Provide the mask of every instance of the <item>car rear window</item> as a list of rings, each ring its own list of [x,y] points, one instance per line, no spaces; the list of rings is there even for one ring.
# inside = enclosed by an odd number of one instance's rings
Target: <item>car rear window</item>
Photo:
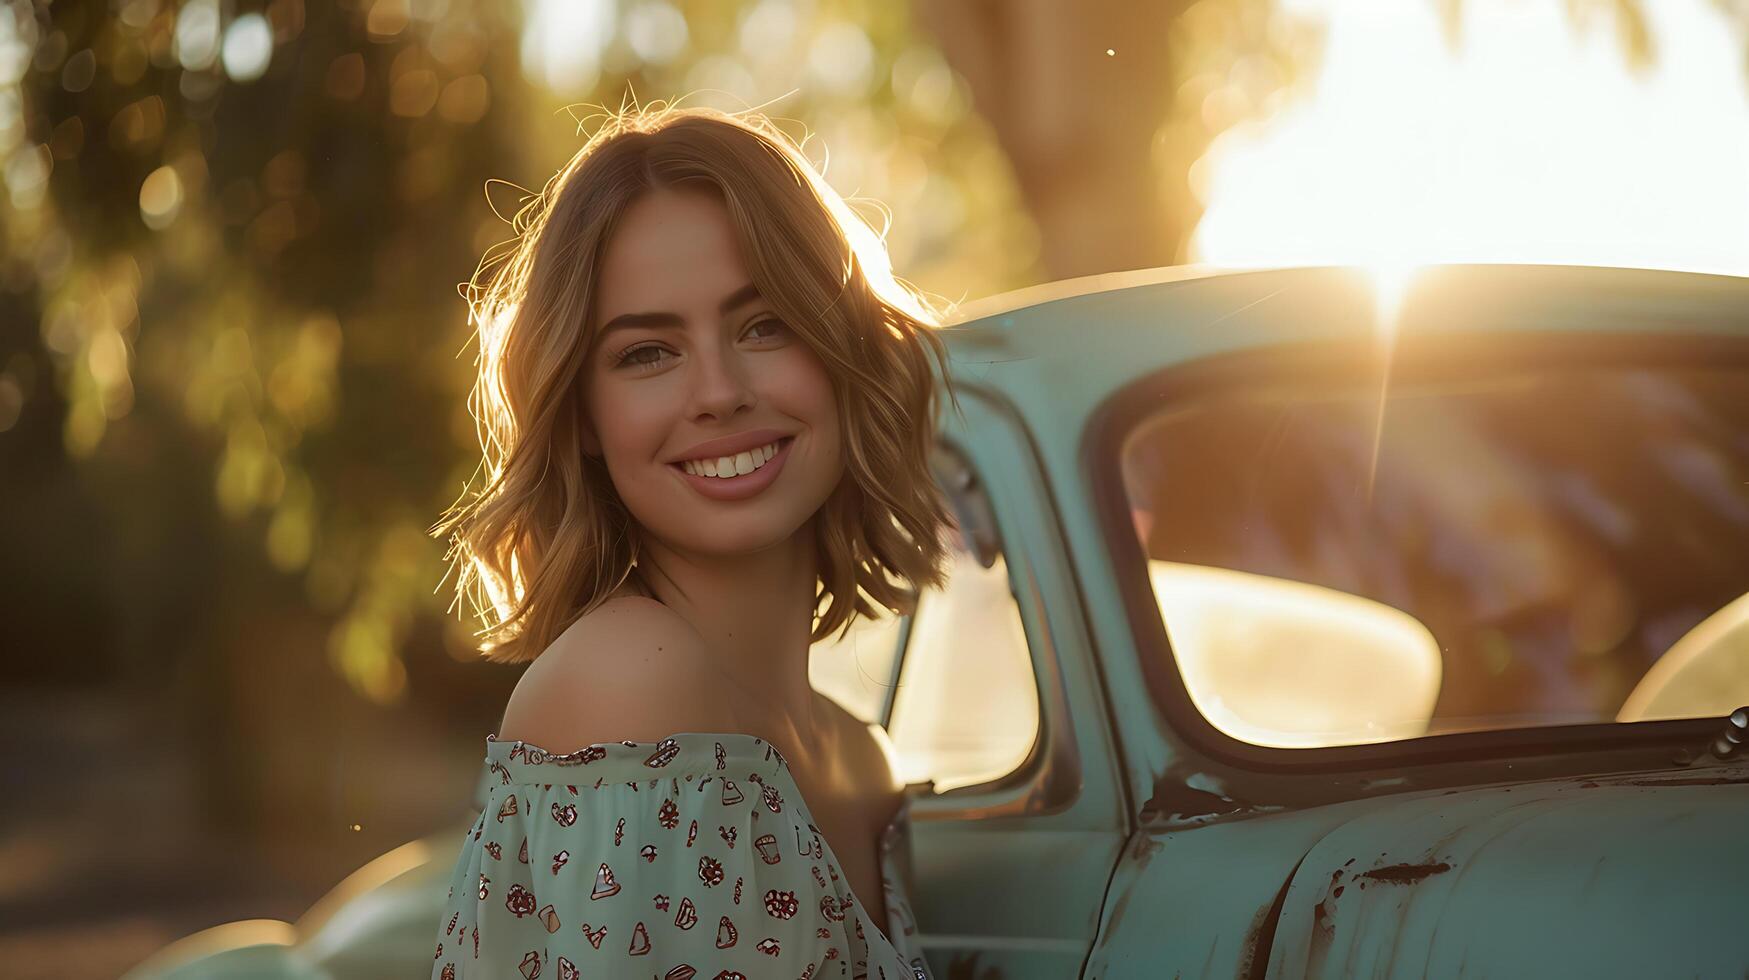
[[[1176,667],[1198,711],[1224,734],[1256,745],[1300,748],[1368,743],[1455,732],[1722,715],[1749,701],[1749,369],[1723,366],[1577,366],[1489,371],[1486,377],[1435,382],[1262,384],[1164,407],[1140,420],[1123,440],[1120,463],[1129,510]]]

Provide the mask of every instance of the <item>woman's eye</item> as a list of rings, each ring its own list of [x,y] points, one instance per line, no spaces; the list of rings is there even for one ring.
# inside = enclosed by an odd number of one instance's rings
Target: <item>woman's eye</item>
[[[635,348],[622,352],[616,361],[616,365],[649,366],[657,364],[661,360],[660,355],[667,352],[662,348],[657,346],[645,346]],[[650,354],[655,355],[650,357],[639,357],[644,354]]]
[[[754,336],[758,339],[770,339],[788,330],[787,325],[781,320],[774,318],[766,318],[756,322],[748,328],[748,336]],[[757,335],[754,333],[763,327],[774,328],[774,332],[762,335]]]

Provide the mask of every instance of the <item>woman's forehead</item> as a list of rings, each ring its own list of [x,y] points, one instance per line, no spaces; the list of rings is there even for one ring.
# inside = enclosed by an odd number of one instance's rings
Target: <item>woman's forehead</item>
[[[672,304],[685,301],[713,309],[722,298],[748,281],[735,228],[721,202],[708,193],[658,190],[642,196],[630,206],[618,222],[604,249],[598,276],[603,320],[626,312],[679,311]]]

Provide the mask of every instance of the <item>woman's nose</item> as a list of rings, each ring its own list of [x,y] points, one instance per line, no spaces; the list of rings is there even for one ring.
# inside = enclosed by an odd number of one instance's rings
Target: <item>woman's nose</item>
[[[728,418],[744,407],[752,404],[755,399],[745,363],[736,352],[731,350],[700,351],[694,362],[696,370],[692,379],[691,406],[694,414],[706,414],[721,418]]]

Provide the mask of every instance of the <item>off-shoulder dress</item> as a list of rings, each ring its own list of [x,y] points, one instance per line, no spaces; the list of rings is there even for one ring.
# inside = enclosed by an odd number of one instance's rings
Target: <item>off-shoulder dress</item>
[[[879,838],[879,860],[889,937],[867,916],[808,809],[779,750],[749,734],[685,732],[655,742],[601,742],[562,756],[526,743],[486,737],[485,807],[462,841],[437,934],[432,980],[626,978],[669,980],[742,980],[748,978],[927,980],[930,975],[918,944],[909,899],[908,802]]]

